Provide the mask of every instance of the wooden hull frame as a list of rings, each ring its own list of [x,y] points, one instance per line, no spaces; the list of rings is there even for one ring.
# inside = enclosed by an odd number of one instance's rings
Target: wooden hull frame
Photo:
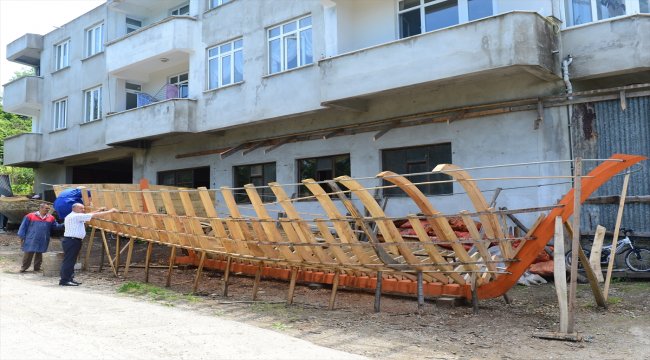
[[[470,234],[469,239],[459,239],[449,225],[449,215],[442,215],[421,192],[407,178],[388,172],[379,173],[378,177],[394,184],[403,190],[418,207],[424,216],[404,216],[416,234],[415,241],[407,241],[368,190],[351,177],[340,177],[327,184],[336,191],[328,193],[320,183],[310,180],[302,181],[323,209],[326,216],[321,219],[303,219],[279,183],[268,184],[287,217],[273,219],[254,186],[248,184],[245,189],[255,213],[255,217],[244,217],[240,212],[231,188],[219,189],[229,213],[219,218],[210,189],[182,189],[159,186],[138,185],[87,185],[95,207],[119,208],[120,212],[91,220],[90,227],[128,238],[171,247],[173,255],[178,248],[201,254],[200,269],[207,263],[214,267],[229,269],[239,266],[239,271],[284,279],[290,276],[294,285],[298,269],[302,280],[373,289],[378,283],[377,275],[394,285],[383,291],[414,293],[416,278],[421,286],[424,281],[424,295],[472,298],[472,289],[478,299],[494,298],[506,294],[554,235],[554,218],[559,215],[565,222],[573,212],[573,190],[569,191],[557,205],[524,236],[512,237],[498,220],[505,214],[490,208],[468,173],[452,165],[438,166],[434,171],[448,174],[462,185],[475,208],[475,213],[464,212],[454,215],[463,219]],[[646,158],[642,156],[617,154],[597,167],[582,179],[581,203],[613,176]],[[365,216],[342,192],[349,191],[360,200],[369,216]],[[342,214],[330,196],[337,196],[350,215]],[[498,255],[491,255],[487,248],[496,242],[500,250]],[[437,240],[431,240],[421,220],[434,231]],[[481,220],[483,234],[479,232],[474,219]],[[463,246],[464,242],[472,245],[472,251],[467,251]],[[55,186],[55,192],[59,192],[66,186]],[[512,245],[515,241],[521,244],[516,248]],[[176,261],[189,261],[177,257]],[[351,279],[341,282],[342,277]]]

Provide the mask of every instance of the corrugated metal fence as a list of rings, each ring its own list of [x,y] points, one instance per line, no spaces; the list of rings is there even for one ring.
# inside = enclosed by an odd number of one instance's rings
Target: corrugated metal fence
[[[623,110],[619,100],[590,103],[575,105],[572,120],[572,138],[575,157],[592,158],[606,158],[615,153],[622,153],[644,155],[650,157],[650,97],[635,97],[626,100],[627,109]],[[609,232],[614,229],[618,204],[588,204],[584,208],[582,217],[583,231],[594,231],[597,225],[605,226]],[[650,234],[650,203],[628,203],[625,207],[621,227],[634,229],[638,233]],[[646,160],[641,168],[635,167],[631,170],[638,170],[631,175],[627,196],[650,195],[650,165]],[[623,176],[616,176],[596,192],[592,197],[603,196],[616,196],[621,194],[623,180]],[[585,163],[585,174],[594,167],[596,163]]]

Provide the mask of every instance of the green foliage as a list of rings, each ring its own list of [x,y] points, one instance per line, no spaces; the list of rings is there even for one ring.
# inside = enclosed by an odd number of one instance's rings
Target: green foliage
[[[26,76],[35,76],[35,69],[32,67],[23,67],[23,68],[15,72],[14,73],[12,77],[10,78],[10,82]]]
[[[31,133],[31,118],[10,113],[4,111],[0,104],[0,159],[4,159],[4,142],[5,138],[24,133]],[[0,173],[10,175],[13,193],[19,195],[24,195],[32,193],[34,181],[34,173],[32,169],[24,168],[9,167],[0,165]]]
[[[189,302],[197,302],[202,299],[192,295],[183,295],[170,290],[147,284],[138,282],[131,281],[120,286],[117,291],[123,293],[138,296],[143,296],[155,301],[159,301],[166,302],[182,300]]]

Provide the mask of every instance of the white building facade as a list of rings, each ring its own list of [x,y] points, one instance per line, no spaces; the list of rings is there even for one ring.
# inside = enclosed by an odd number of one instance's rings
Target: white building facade
[[[45,36],[28,33],[7,46],[7,58],[37,68],[38,76],[22,78],[5,85],[4,110],[33,117],[33,132],[5,139],[5,165],[35,167],[38,193],[48,190],[47,183],[133,182],[145,177],[155,184],[216,188],[275,182],[294,185],[304,178],[330,179],[340,175],[369,178],[386,169],[405,174],[429,171],[439,163],[452,162],[464,167],[512,163],[556,161],[591,154],[581,144],[574,107],[594,102],[586,94],[617,103],[642,99],[650,76],[650,13],[648,0],[528,0],[189,0],[111,0]],[[542,187],[528,187],[541,181],[522,181],[503,184],[479,183],[488,199],[495,187],[513,188],[500,194],[498,205],[514,208],[553,203],[571,186],[547,179]],[[450,212],[471,208],[459,185],[432,184],[421,187],[440,208]],[[571,175],[569,163],[480,170],[475,176]],[[417,212],[416,207],[391,189],[383,194],[392,197],[386,210],[390,215]],[[299,198],[304,192],[297,184],[287,190]],[[305,201],[300,204],[306,210],[315,204]],[[382,185],[375,180],[368,180],[366,186]],[[425,176],[417,179],[426,181],[438,178]]]

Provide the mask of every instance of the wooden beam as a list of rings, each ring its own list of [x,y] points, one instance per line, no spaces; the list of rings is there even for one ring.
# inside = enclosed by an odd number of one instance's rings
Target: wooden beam
[[[602,247],[604,238],[606,231],[605,227],[598,225],[595,234],[593,243],[590,254],[589,262],[594,271],[599,283],[600,282],[604,282],[604,278],[602,273],[601,264],[601,259]]]
[[[333,108],[349,111],[360,112],[367,112],[369,107],[368,100],[362,99],[350,99],[348,100],[340,100],[329,102],[322,103],[321,105],[328,107]]]
[[[629,182],[630,174],[628,171],[624,177],[623,185],[616,219],[613,238],[612,243],[612,249],[616,249],[618,239],[625,201],[628,186]],[[614,254],[610,258],[608,265],[607,274],[605,280],[604,291],[603,289],[605,301],[608,299],[608,294],[613,267],[615,260],[615,251],[613,251]]]
[[[621,195],[615,195],[611,196],[607,196],[593,197],[585,201],[585,204],[619,204],[621,199]],[[627,203],[633,203],[650,204],[650,195],[637,195],[635,196],[626,196],[624,200],[626,204]]]
[[[572,247],[571,280],[569,289],[568,312],[568,320],[567,333],[575,333],[575,328],[576,296],[577,292],[577,273],[579,250],[580,247],[579,236],[581,210],[582,176],[582,158],[576,157],[574,164],[574,199],[573,226]]]
[[[275,144],[265,149],[265,154],[266,154],[296,139],[298,137],[294,136],[290,136],[292,137],[289,137],[282,139]]]
[[[220,154],[220,158],[223,159],[224,159],[245,148],[248,145],[245,143],[238,145],[222,152]]]
[[[257,149],[267,144],[267,142],[265,141],[260,141],[254,143],[248,148],[242,152],[243,157],[244,156]]]
[[[323,135],[322,139],[325,140],[326,140],[335,136],[341,135],[344,131],[343,129],[337,129]]]
[[[582,248],[578,246],[579,253],[578,253],[580,261],[583,265],[583,269],[584,269],[588,279],[597,304],[601,307],[607,308],[607,302],[602,293],[600,289],[598,284],[598,280]]]
[[[388,126],[376,133],[373,137],[373,141],[376,141],[387,133],[395,127],[393,125],[389,125],[391,126]]]
[[[554,261],[554,280],[555,288],[558,299],[560,317],[559,324],[559,332],[565,334],[567,333],[568,321],[567,286],[566,279],[566,264],[564,260],[565,251],[564,250],[564,245],[563,222],[561,216],[557,216],[555,220],[554,251],[554,259],[562,259],[560,260]]]
[[[175,158],[178,159],[192,157],[210,155],[219,154],[229,149],[230,148],[219,148],[217,149],[207,150],[195,152],[193,152],[181,154],[176,155]]]

